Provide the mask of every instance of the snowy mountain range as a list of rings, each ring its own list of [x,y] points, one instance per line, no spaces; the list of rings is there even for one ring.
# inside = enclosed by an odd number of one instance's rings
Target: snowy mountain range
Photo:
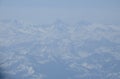
[[[106,24],[102,24],[83,22],[79,22],[78,24],[72,25],[67,24],[59,20],[52,24],[42,25],[40,25],[26,24],[17,20],[1,20],[0,23],[0,79],[120,79],[120,26],[116,25]]]

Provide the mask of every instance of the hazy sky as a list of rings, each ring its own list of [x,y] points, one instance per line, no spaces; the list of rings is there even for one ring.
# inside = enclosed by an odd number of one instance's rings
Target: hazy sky
[[[54,22],[56,19],[60,19],[64,21],[69,23],[73,23],[78,22],[82,20],[93,22],[104,23],[115,24],[119,24],[120,18],[120,0],[0,0],[0,20],[5,19],[16,19],[24,21],[30,23],[40,23],[38,24],[50,23]]]

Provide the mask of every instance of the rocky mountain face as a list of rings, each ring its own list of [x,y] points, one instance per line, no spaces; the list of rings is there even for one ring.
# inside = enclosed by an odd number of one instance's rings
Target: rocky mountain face
[[[116,25],[99,24],[93,23],[81,22],[75,25],[70,25],[65,23],[61,21],[56,21],[55,23],[47,25],[37,25],[27,24],[20,22],[16,20],[15,21],[9,20],[2,20],[4,21],[0,21],[0,79],[120,79],[120,26]]]

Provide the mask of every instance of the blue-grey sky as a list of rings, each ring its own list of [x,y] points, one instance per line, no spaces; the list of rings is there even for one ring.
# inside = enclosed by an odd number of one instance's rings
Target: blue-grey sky
[[[120,0],[0,0],[0,19],[17,19],[28,22],[29,23],[41,23],[41,24],[54,22],[56,19],[60,19],[66,22],[71,23],[80,22],[78,21],[84,20],[92,22],[105,23],[115,24],[119,24],[120,18]]]

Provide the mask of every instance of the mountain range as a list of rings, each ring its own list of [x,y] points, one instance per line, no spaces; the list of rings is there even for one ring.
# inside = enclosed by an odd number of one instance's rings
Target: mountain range
[[[51,24],[41,25],[30,24],[26,24],[17,20],[1,20],[0,23],[0,79],[120,79],[120,30],[120,26],[116,25],[108,24],[104,24],[90,23],[86,21],[82,22],[82,21],[74,25],[70,25],[60,20],[58,20],[55,22]]]

